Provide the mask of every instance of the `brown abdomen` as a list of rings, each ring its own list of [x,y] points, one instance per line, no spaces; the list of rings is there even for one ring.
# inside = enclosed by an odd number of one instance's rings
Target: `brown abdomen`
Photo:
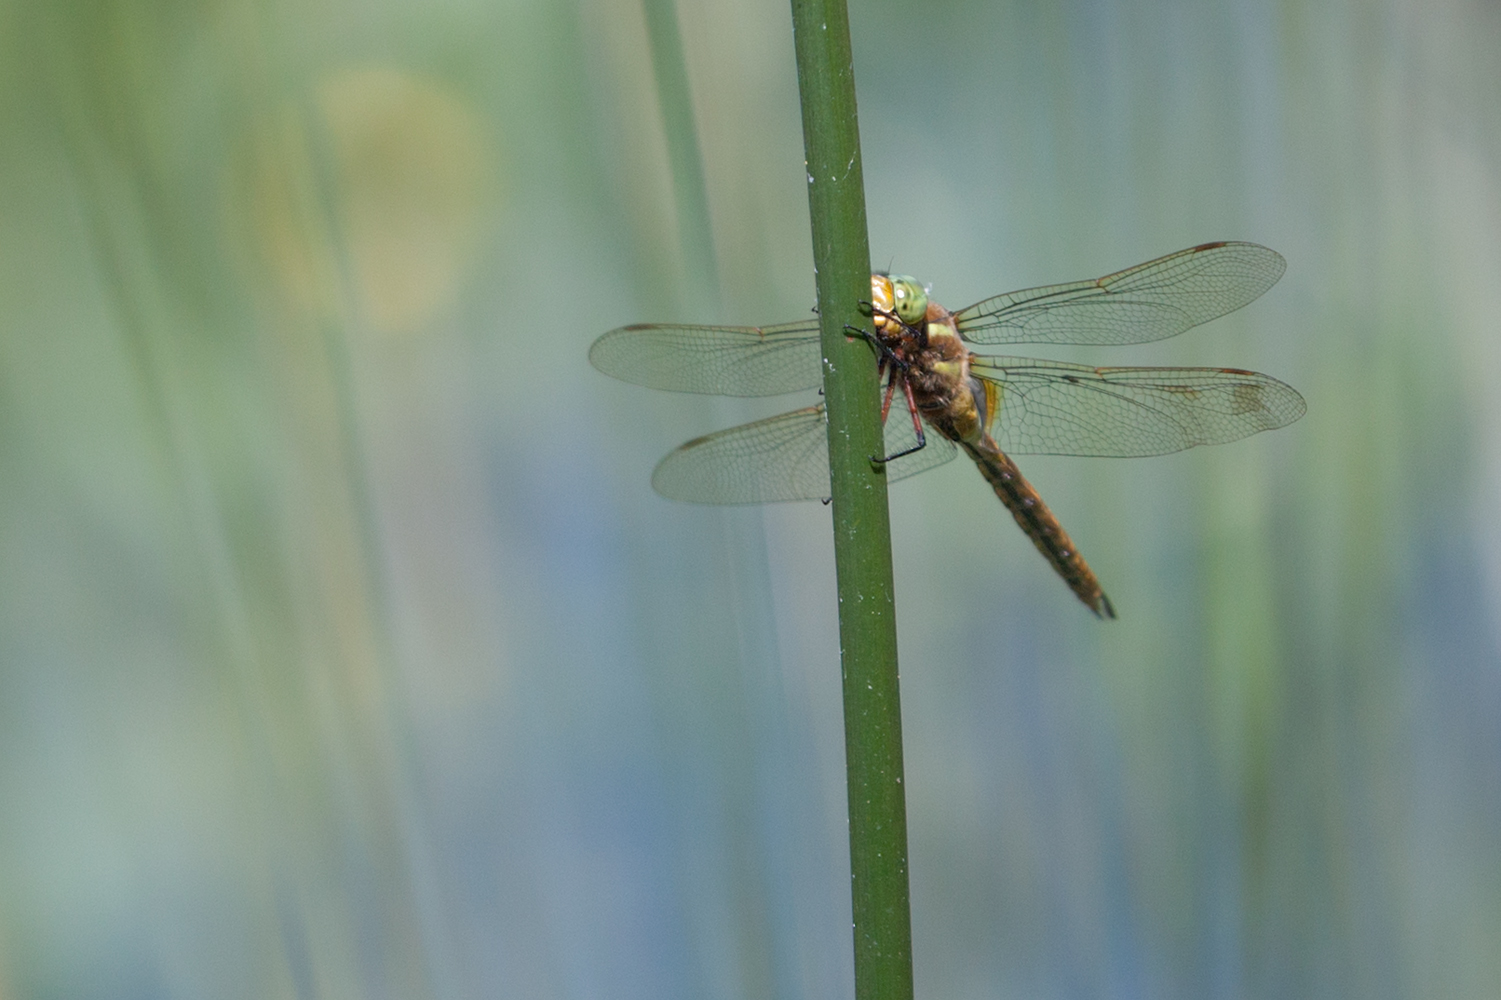
[[[1008,456],[1002,452],[986,434],[977,443],[960,442],[1022,529],[1078,597],[1099,617],[1114,619],[1116,614],[1095,576],[1055,516]]]

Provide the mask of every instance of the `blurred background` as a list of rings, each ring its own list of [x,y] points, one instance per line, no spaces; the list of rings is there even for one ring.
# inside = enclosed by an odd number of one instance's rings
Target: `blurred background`
[[[0,1],[0,998],[825,998],[851,995],[841,718],[829,511],[817,504],[727,510],[672,505],[649,490],[653,462],[683,439],[810,400],[732,401],[660,394],[610,381],[586,365],[587,345],[609,327],[640,321],[777,322],[807,316],[814,290],[788,5],[738,0],[313,0]],[[1298,387],[1309,403],[1299,424],[1232,445],[1150,460],[1022,460],[1098,573],[1122,618],[1098,623],[1051,573],[972,468],[956,463],[893,487],[918,995],[959,998],[1495,998],[1501,988],[1501,100],[1501,9],[1478,0],[1410,2],[852,2],[873,263],[924,277],[951,308],[1026,286],[1092,277],[1210,239],[1253,239],[1286,255],[1287,277],[1250,307],[1174,340],[1133,349],[1037,353],[1104,364],[1197,364],[1262,369]]]

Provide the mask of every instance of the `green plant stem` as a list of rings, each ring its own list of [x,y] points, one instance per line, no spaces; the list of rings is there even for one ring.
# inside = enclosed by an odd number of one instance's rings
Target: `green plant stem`
[[[846,336],[845,325],[868,325],[857,304],[870,298],[869,254],[848,20],[844,0],[793,0],[792,9],[804,132],[819,313],[821,317],[843,679],[849,807],[856,1000],[909,1000],[913,997],[905,810],[889,516],[884,472],[870,458],[884,453],[877,368],[870,346]]]

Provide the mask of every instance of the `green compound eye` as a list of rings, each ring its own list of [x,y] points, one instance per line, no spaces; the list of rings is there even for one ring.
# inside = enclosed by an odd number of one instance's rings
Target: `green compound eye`
[[[922,285],[913,278],[904,276],[891,276],[895,302],[894,311],[904,323],[914,326],[923,321],[926,315],[928,302],[927,294]]]

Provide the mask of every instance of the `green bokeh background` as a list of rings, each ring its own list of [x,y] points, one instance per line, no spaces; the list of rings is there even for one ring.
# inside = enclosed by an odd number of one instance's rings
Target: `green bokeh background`
[[[241,0],[0,1],[0,998],[465,997],[752,1000],[846,997],[851,989],[841,724],[829,512],[818,505],[726,510],[674,506],[649,491],[651,464],[682,439],[804,402],[671,397],[609,381],[584,362],[599,332],[635,321],[775,322],[807,315],[813,289],[789,12],[785,2],[575,0],[257,3]],[[1022,464],[1102,577],[1122,620],[1097,623],[1052,575],[973,470],[954,464],[893,488],[919,996],[961,998],[1495,998],[1501,988],[1501,10],[1473,2],[856,2],[852,7],[874,263],[926,277],[951,307],[1014,288],[1093,276],[1209,239],[1254,239],[1287,256],[1287,277],[1258,303],[1173,341],[1126,350],[1040,352],[1067,361],[1228,365],[1267,371],[1303,391],[1309,414],[1292,428],[1221,448],[1147,460],[1030,459]]]

